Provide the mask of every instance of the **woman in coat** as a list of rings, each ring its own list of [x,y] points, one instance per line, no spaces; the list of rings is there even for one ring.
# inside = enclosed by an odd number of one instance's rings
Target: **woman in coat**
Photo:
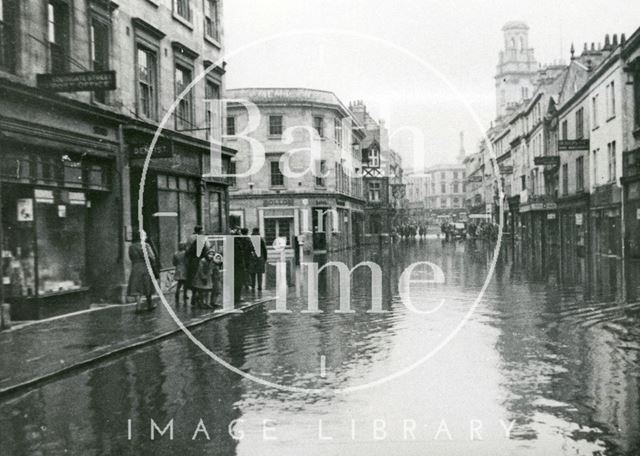
[[[129,248],[129,257],[132,264],[128,285],[127,295],[136,297],[136,311],[141,312],[142,296],[146,297],[147,310],[152,310],[154,307],[152,303],[152,296],[154,293],[154,288],[150,273],[145,262],[144,251],[146,251],[152,268],[153,273],[157,278],[157,256],[155,251],[146,238],[146,234],[143,232],[134,232],[134,241]]]

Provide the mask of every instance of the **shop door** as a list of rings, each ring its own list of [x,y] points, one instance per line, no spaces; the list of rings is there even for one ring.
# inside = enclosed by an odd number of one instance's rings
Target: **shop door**
[[[313,241],[313,249],[322,251],[327,249],[327,238],[326,233],[329,228],[328,223],[329,222],[328,215],[329,208],[323,207],[314,207],[312,210],[312,219]],[[320,223],[320,214],[322,214],[322,223]]]
[[[265,225],[265,241],[268,246],[272,245],[274,240],[278,237],[284,237],[287,241],[287,247],[291,247],[292,243],[291,235],[292,231],[291,227],[293,222],[293,218],[265,218],[264,227]]]

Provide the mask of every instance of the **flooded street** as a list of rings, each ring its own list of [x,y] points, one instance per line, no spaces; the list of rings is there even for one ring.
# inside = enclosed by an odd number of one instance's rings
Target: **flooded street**
[[[445,343],[467,315],[485,282],[494,248],[486,242],[423,240],[312,259],[317,262],[341,261],[352,266],[362,261],[376,262],[382,269],[381,291],[384,313],[369,313],[372,292],[371,273],[360,267],[352,275],[351,313],[338,313],[339,280],[335,267],[319,274],[319,314],[305,313],[308,289],[304,272],[289,263],[287,304],[292,313],[273,314],[274,302],[246,313],[214,321],[195,329],[194,336],[221,358],[255,377],[296,390],[272,388],[246,379],[220,366],[182,334],[75,373],[0,402],[1,455],[114,454],[326,455],[330,454],[501,455],[635,455],[640,453],[640,400],[638,387],[640,343],[640,304],[620,302],[615,279],[622,274],[616,260],[606,259],[595,265],[581,265],[577,259],[565,258],[562,267],[553,259],[533,259],[505,244],[486,292],[464,326]],[[411,284],[411,304],[424,313],[412,312],[399,295],[399,277],[410,264],[422,261],[432,262],[444,271],[445,284]],[[173,420],[173,440],[157,431],[151,439],[152,423],[161,430]],[[273,266],[268,270],[267,285],[275,286]],[[317,393],[304,392],[305,388],[324,390]]]

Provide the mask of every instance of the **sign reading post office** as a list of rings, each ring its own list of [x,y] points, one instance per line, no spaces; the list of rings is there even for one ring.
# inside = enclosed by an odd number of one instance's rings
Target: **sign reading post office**
[[[61,73],[59,74],[37,74],[37,85],[40,89],[57,92],[76,92],[91,91],[116,90],[116,71],[93,71],[91,72]]]

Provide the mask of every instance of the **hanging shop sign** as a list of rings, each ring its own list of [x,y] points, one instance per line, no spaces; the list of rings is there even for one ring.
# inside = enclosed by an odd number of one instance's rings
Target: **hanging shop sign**
[[[574,140],[558,140],[558,151],[580,151],[589,150],[590,146],[590,143],[588,139],[578,139]]]
[[[83,72],[52,74],[37,74],[37,84],[38,88],[49,91],[58,92],[78,92],[91,91],[116,90],[116,71],[92,71],[90,72]]]
[[[23,199],[17,199],[17,222],[34,222],[33,199],[29,198]]]
[[[560,157],[558,156],[537,156],[539,157],[534,157],[534,164],[537,166],[550,166],[555,167],[559,166],[560,162]]]

